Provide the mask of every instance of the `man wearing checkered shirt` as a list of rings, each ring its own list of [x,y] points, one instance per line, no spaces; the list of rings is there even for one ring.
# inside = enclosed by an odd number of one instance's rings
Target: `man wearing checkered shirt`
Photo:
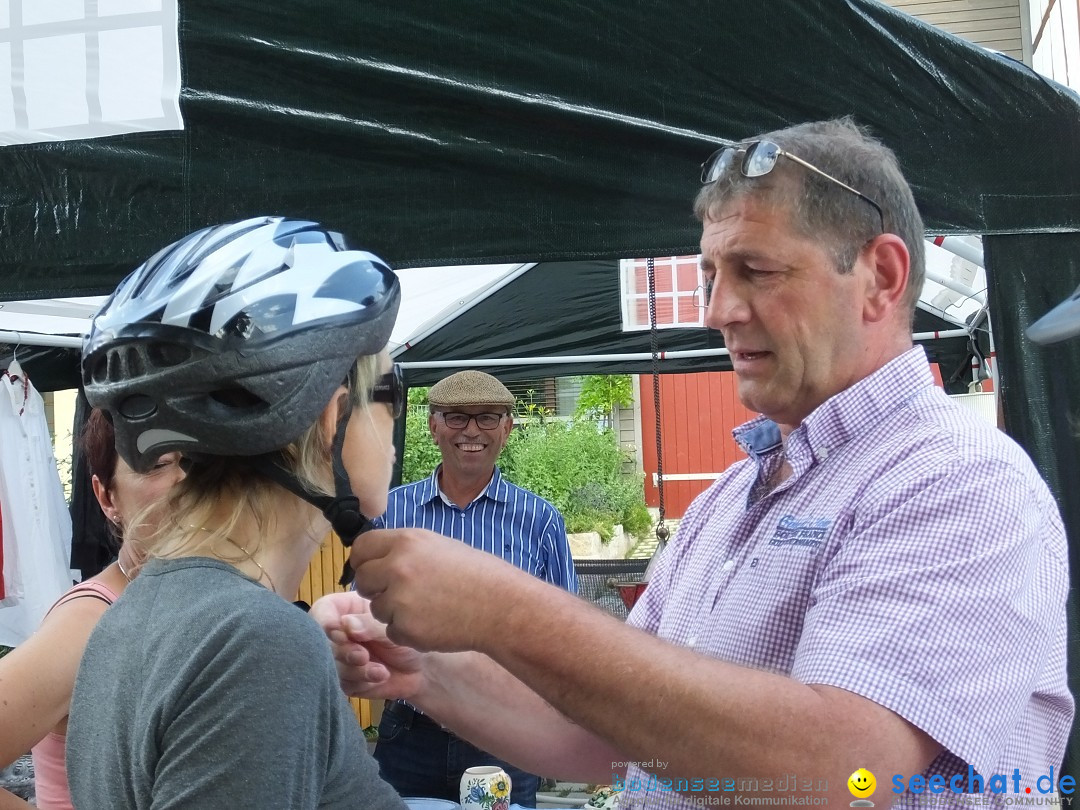
[[[892,152],[843,120],[797,126],[717,151],[705,164],[695,210],[703,223],[702,262],[709,290],[707,325],[723,331],[744,405],[762,414],[734,434],[747,454],[692,504],[648,588],[625,625],[507,567],[451,543],[401,532],[367,538],[352,551],[358,586],[372,604],[330,600],[315,613],[334,641],[344,688],[353,694],[404,696],[462,735],[524,768],[566,778],[624,784],[621,807],[679,810],[714,804],[800,804],[910,807],[980,791],[988,804],[1002,805],[1062,787],[1060,768],[1074,707],[1065,682],[1067,549],[1058,507],[1027,456],[1015,443],[956,404],[935,386],[922,349],[911,345],[911,322],[924,274],[923,225]],[[851,782],[857,769],[870,770],[877,782]]]

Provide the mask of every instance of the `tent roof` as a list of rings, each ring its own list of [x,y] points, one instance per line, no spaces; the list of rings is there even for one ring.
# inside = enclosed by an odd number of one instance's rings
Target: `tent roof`
[[[472,304],[476,298],[496,289],[509,277],[532,265],[504,264],[405,269],[398,272],[402,290],[402,303],[390,340],[392,349],[420,336]],[[89,330],[92,317],[106,300],[106,296],[20,300],[0,303],[0,333],[15,333],[14,342],[21,343],[78,348],[82,338]]]
[[[558,357],[570,355],[609,355],[651,352],[648,332],[622,332],[618,261],[585,262],[430,267],[401,269],[402,303],[389,345],[397,360],[414,366],[406,371],[410,385],[430,384],[454,368],[476,367],[478,362],[498,358],[525,358],[527,362],[488,368],[507,379],[592,373],[641,372],[651,369],[651,360],[568,362]],[[19,355],[40,390],[77,387],[78,346],[104,296],[91,297],[30,300],[0,303],[0,332],[17,332],[15,342],[26,341]],[[928,278],[923,288],[915,332],[952,331],[965,326],[965,320],[981,307],[975,296],[959,296],[945,311],[932,305],[945,288]],[[659,347],[667,353],[723,347],[720,338],[702,329],[660,330]],[[937,340],[929,353],[949,370],[966,362],[966,339]],[[663,371],[725,370],[731,366],[725,356],[665,360]],[[928,269],[948,277],[954,254],[927,242]],[[985,279],[980,268],[971,282],[974,293],[984,289]],[[26,350],[30,340],[69,348]]]
[[[735,139],[791,122],[851,114],[896,149],[931,232],[1011,233],[1080,230],[1080,150],[1041,147],[1080,142],[1080,103],[1075,94],[1005,57],[993,54],[872,0],[830,2],[736,0],[687,6],[673,15],[670,3],[560,0],[433,4],[426,0],[372,0],[359,5],[298,0],[275,4],[272,15],[260,1],[179,3],[183,80],[180,103],[186,129],[0,148],[5,249],[0,261],[0,300],[102,293],[159,246],[202,225],[268,212],[312,218],[348,233],[398,267],[477,261],[526,261],[679,254],[693,251],[699,232],[689,213],[699,163],[720,139]]]
[[[429,385],[453,371],[479,366],[506,381],[551,376],[616,373],[649,373],[652,369],[650,331],[623,331],[618,261],[608,260],[542,263],[517,275],[507,283],[426,336],[396,350],[395,359],[403,364],[408,385]],[[723,341],[718,332],[697,328],[658,329],[657,350],[670,355],[658,368],[665,373],[731,370],[727,354],[700,354],[703,349],[723,349]],[[944,377],[969,371],[967,336],[921,340],[933,362],[940,362]],[[953,315],[935,311],[922,301],[916,314],[915,332],[955,332],[964,325]],[[978,309],[971,300],[960,311]],[[628,354],[640,355],[639,359],[621,359]]]

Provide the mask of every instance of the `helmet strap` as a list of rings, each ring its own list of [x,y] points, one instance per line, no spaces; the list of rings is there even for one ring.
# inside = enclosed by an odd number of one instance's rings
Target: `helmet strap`
[[[346,404],[338,420],[331,449],[331,456],[335,490],[335,497],[322,506],[323,513],[329,521],[345,547],[349,548],[359,534],[374,528],[373,522],[360,511],[359,499],[353,493],[349,476],[343,462],[343,446],[349,421],[352,411],[352,400],[346,396]],[[347,586],[353,581],[354,572],[347,558],[338,585]]]
[[[292,473],[286,470],[274,461],[271,454],[251,458],[251,466],[258,472],[304,500],[320,509],[345,547],[350,547],[359,534],[374,528],[374,523],[360,511],[359,499],[353,494],[350,479],[342,458],[343,448],[348,422],[352,412],[351,400],[347,399],[347,404],[337,422],[334,436],[331,446],[331,456],[335,493],[334,497],[311,493],[304,488]],[[352,582],[354,572],[347,559],[338,584],[345,586]]]

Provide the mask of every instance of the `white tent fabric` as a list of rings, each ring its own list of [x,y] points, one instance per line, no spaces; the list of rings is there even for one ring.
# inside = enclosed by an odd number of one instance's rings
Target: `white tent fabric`
[[[398,271],[402,289],[402,305],[390,340],[391,354],[414,344],[434,329],[448,322],[532,266],[531,264],[501,264],[497,265],[469,265],[445,267],[411,268]]]
[[[498,265],[469,265],[446,267],[411,268],[398,271],[402,287],[402,305],[390,341],[391,350],[410,344],[433,328],[446,322],[501,286],[532,264],[502,264]],[[28,345],[79,346],[83,335],[88,331],[92,317],[105,300],[105,296],[0,302],[0,334],[0,342],[23,343]]]

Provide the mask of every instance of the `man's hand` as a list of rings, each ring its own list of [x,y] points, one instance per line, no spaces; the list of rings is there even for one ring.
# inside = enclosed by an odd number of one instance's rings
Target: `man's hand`
[[[356,570],[356,589],[371,600],[370,612],[387,626],[386,634],[392,641],[422,650],[449,652],[472,650],[486,652],[485,645],[492,643],[498,634],[498,627],[516,602],[514,595],[540,581],[491,554],[471,548],[463,543],[423,529],[369,530],[352,545],[350,561]]]
[[[365,698],[393,699],[410,697],[421,689],[424,679],[422,670],[423,656],[414,650],[397,645],[387,639],[385,626],[372,616],[368,601],[355,592],[327,594],[316,601],[309,613],[319,624],[330,640],[342,689],[348,696]]]

